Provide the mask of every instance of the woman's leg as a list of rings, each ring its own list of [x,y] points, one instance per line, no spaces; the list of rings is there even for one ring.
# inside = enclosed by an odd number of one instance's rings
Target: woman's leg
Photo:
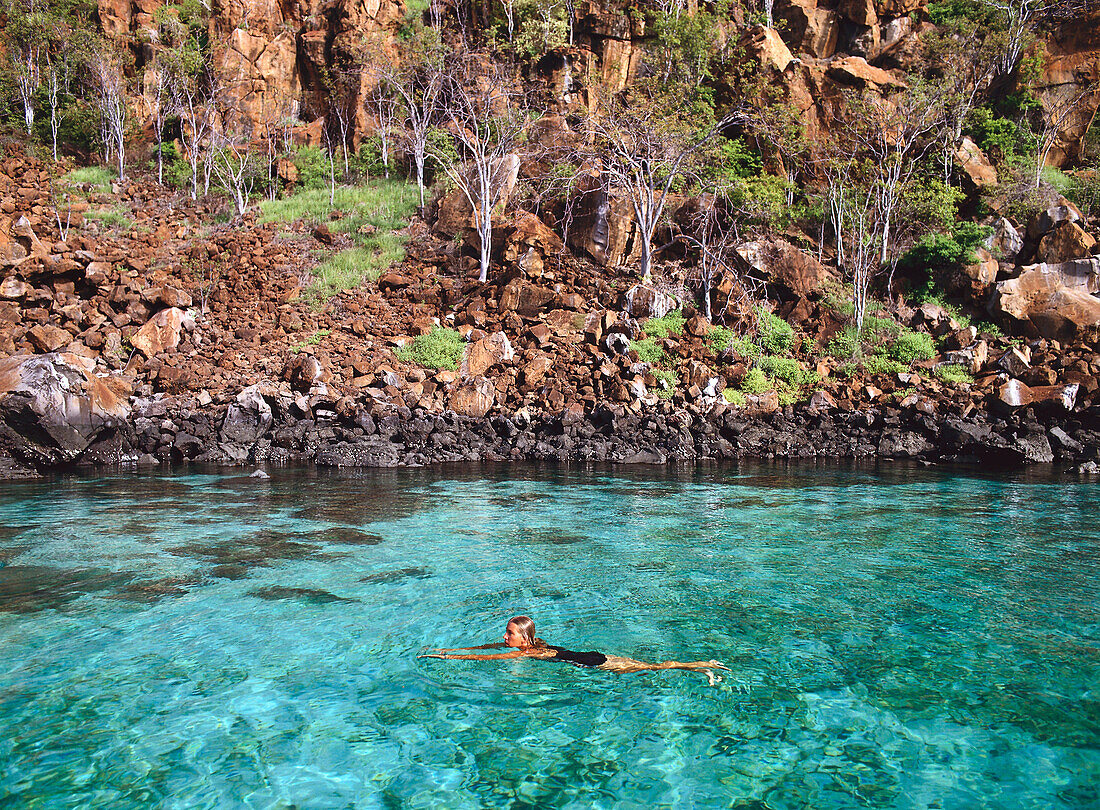
[[[618,673],[628,673],[674,669],[709,672],[716,669],[729,670],[728,667],[715,660],[706,661],[686,662],[669,661],[658,663],[648,663],[620,656],[606,655],[607,661],[597,668]],[[708,674],[708,677],[714,678]]]

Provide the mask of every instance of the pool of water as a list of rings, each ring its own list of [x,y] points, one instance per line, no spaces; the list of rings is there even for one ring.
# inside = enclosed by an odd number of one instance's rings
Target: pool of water
[[[341,473],[278,470],[266,482],[230,472],[75,478],[4,485],[0,493],[0,808],[403,807],[1083,808],[1100,806],[1100,503],[1097,485],[1045,475],[984,477],[957,471],[787,466],[694,469],[680,472],[529,468]],[[549,642],[650,660],[719,658],[734,669],[717,687],[696,672],[619,675],[538,661],[470,662],[416,658],[426,648],[498,641],[509,615],[528,613]]]

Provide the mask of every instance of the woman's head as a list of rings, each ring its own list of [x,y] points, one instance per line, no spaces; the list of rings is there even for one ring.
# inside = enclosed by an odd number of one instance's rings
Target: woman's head
[[[514,647],[521,649],[537,645],[540,640],[536,638],[534,621],[526,616],[517,616],[509,619],[504,636],[504,641],[507,646]]]

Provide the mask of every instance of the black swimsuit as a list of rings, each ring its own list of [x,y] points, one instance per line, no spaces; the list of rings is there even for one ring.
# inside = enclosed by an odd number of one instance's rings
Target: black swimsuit
[[[566,662],[583,667],[598,667],[607,662],[607,656],[601,653],[593,651],[571,651],[563,648],[548,645],[548,649],[555,651],[554,657],[545,660]]]

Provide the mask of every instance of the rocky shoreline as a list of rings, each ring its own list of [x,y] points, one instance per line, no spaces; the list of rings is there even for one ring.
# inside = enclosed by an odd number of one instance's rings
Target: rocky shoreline
[[[346,399],[322,402],[271,387],[251,386],[228,405],[204,407],[191,398],[134,399],[129,415],[121,419],[93,417],[83,424],[96,433],[79,452],[63,453],[56,425],[17,420],[7,408],[2,427],[3,466],[8,477],[33,476],[42,471],[84,467],[113,468],[194,463],[243,466],[412,467],[448,462],[529,461],[661,464],[698,460],[774,459],[901,459],[932,463],[973,463],[1000,468],[1054,463],[1085,473],[1095,472],[1100,456],[1100,407],[1061,413],[1053,407],[1031,407],[999,416],[977,408],[966,414],[938,414],[915,407],[885,406],[849,411],[807,403],[757,415],[719,404],[709,408],[676,408],[666,401],[634,413],[621,407],[599,407],[591,412],[531,413],[526,410],[477,418]],[[69,424],[70,435],[80,434],[81,424]]]

